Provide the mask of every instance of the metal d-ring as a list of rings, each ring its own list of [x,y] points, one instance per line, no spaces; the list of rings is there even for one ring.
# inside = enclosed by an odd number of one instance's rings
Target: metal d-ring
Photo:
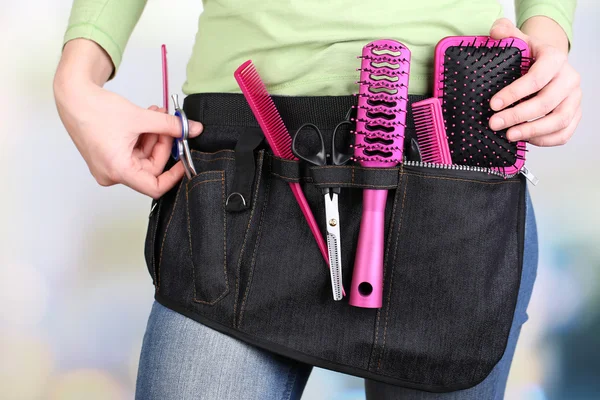
[[[237,195],[241,198],[243,206],[246,207],[246,202],[244,197],[241,193],[237,192],[231,192],[226,199],[225,206],[229,206],[228,205],[230,199],[233,195]]]

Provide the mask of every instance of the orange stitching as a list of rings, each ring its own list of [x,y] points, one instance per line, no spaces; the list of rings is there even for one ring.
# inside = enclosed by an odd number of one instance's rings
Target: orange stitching
[[[198,156],[194,157],[193,155],[193,159],[196,159],[197,161],[210,162],[218,160],[235,160],[235,158],[227,157],[222,157],[210,159],[205,159],[201,158]]]
[[[281,175],[280,175],[276,173],[271,171],[270,173],[273,175],[274,175],[283,179],[289,180],[295,182],[300,182],[301,179],[299,178],[294,178]]]
[[[194,293],[194,301],[202,304],[213,305],[220,301],[229,291],[228,279],[226,267],[226,215],[224,207],[225,201],[225,171],[208,171],[205,173],[210,173],[219,172],[221,175],[221,179],[208,180],[196,183],[186,191],[186,199],[189,192],[191,192],[193,188],[203,183],[212,182],[221,182],[222,196],[222,202],[224,225],[224,274],[226,287],[222,294],[212,301],[197,299],[195,270],[196,266],[193,259],[191,231],[191,225],[189,215],[189,199],[188,202],[188,229],[190,248],[190,252],[192,264]]]
[[[214,155],[220,153],[235,153],[235,151],[231,149],[222,149],[215,152],[209,153],[211,152],[205,152],[193,149],[191,151],[192,156],[193,155],[205,155],[209,156]]]
[[[151,255],[152,261],[152,272],[154,275],[155,287],[157,282],[157,276],[155,251],[156,239],[158,233],[157,229],[160,218],[160,214],[162,203],[162,197],[158,200],[156,216],[154,226],[154,230],[152,236],[151,246],[152,256]]]
[[[222,180],[220,179],[208,179],[210,180],[206,180],[198,182],[194,182],[194,185],[190,188],[188,188],[188,191],[191,191],[198,186],[205,183],[214,182],[218,182]]]
[[[390,245],[392,240],[393,232],[394,234],[395,218],[397,208],[399,193],[399,188],[394,197],[394,201],[390,223],[389,231],[389,235],[386,246],[386,251],[384,260],[388,261],[389,252],[391,247]],[[378,338],[379,322],[381,314],[381,309],[378,309],[377,312],[376,327],[372,352],[369,361],[368,367],[370,370],[371,361],[375,355]],[[398,186],[401,187],[402,185],[402,175],[399,174],[399,182]],[[385,268],[384,271],[383,282],[387,282],[385,278],[387,270]]]
[[[262,180],[262,172],[264,156],[264,150],[260,150],[259,155],[257,169],[258,172],[255,176],[256,181],[255,186],[253,199],[249,217],[248,222],[244,236],[244,241],[243,241],[238,260],[236,280],[235,298],[233,312],[233,321],[232,325],[236,327],[236,316],[239,293],[239,284],[240,280],[242,259],[249,234],[251,224],[258,199],[260,184]]]
[[[242,303],[240,307],[240,314],[237,326],[240,327],[242,323],[243,316],[245,309],[245,303],[247,299],[251,285],[253,275],[256,261],[257,250],[260,246],[261,235],[262,227],[264,221],[267,208],[269,201],[270,185],[270,181],[267,180],[265,190],[265,201],[261,213],[261,217],[258,228],[257,235],[256,244],[254,248],[253,255],[250,266],[250,271],[244,296]]]
[[[178,189],[174,202],[173,208],[170,217],[166,226],[161,247],[157,272],[157,281],[156,290],[158,291],[160,284],[159,280],[160,272],[160,267],[162,263],[162,259],[164,247],[166,241],[167,235],[173,216],[175,212],[180,192],[182,188],[183,184],[183,180],[182,180]]]
[[[395,268],[398,244],[401,233],[401,227],[402,227],[405,202],[406,196],[408,189],[408,175],[406,180],[401,209],[398,231],[394,247],[395,251],[391,267],[392,267],[390,275],[390,283],[386,307],[386,313],[384,329],[384,333],[382,343],[382,347],[378,363],[377,371],[381,370],[381,364],[385,348],[388,321],[389,319],[389,308],[391,297],[392,290],[393,286],[393,279]]]

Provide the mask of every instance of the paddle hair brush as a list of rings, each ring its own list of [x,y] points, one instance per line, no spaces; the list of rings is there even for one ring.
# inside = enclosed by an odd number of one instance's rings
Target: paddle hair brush
[[[495,94],[527,72],[532,62],[528,46],[523,40],[516,38],[496,40],[486,36],[459,36],[443,38],[436,47],[434,74],[434,94],[440,101],[453,164],[490,168],[507,175],[519,172],[524,165],[526,150],[526,141],[510,142],[506,136],[507,129],[496,131],[489,129],[489,120],[494,113],[490,106],[490,100]]]

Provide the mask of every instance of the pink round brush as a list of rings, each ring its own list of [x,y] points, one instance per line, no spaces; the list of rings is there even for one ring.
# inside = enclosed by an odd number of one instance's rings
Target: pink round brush
[[[360,85],[356,123],[355,158],[363,167],[386,168],[393,167],[402,161],[404,134],[408,96],[408,83],[410,60],[410,51],[402,44],[393,40],[377,40],[363,47],[360,80]],[[349,304],[353,306],[368,308],[378,308],[382,307],[383,289],[384,237],[387,190],[376,190],[366,189],[363,195],[363,206],[359,236],[351,287]]]

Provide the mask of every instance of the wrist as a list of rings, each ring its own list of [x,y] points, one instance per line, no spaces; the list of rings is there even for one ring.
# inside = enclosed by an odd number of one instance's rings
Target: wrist
[[[522,24],[521,31],[527,35],[543,43],[551,45],[557,48],[567,54],[569,50],[569,41],[566,33],[562,27],[554,20],[548,17],[539,15],[540,16],[535,16],[528,19]]]
[[[55,83],[61,86],[67,85],[71,82],[78,84],[90,83],[101,87],[108,81],[114,70],[111,58],[98,44],[90,40],[80,38],[69,41],[65,44],[61,58],[56,72]]]

